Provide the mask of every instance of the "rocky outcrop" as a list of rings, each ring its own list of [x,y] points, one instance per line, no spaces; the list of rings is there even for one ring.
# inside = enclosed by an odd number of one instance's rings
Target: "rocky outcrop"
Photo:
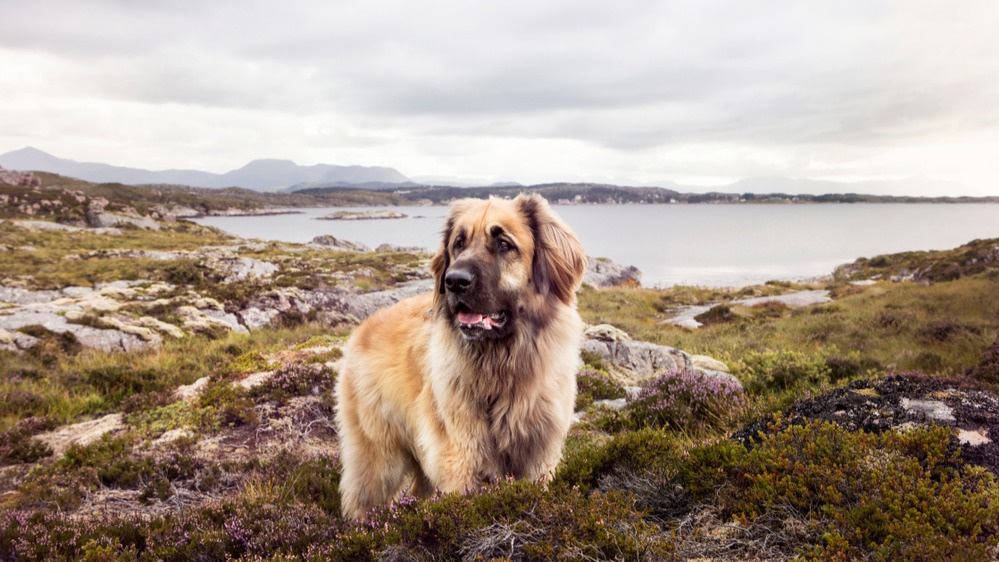
[[[389,252],[412,253],[423,253],[427,252],[427,249],[421,247],[411,246],[398,246],[385,243],[380,245],[374,250],[378,252]]]
[[[228,283],[250,279],[264,279],[268,278],[279,270],[278,266],[272,263],[252,258],[233,256],[226,256],[210,255],[204,258],[204,265],[209,268],[221,274],[224,282]]]
[[[21,172],[9,170],[0,167],[0,183],[27,188],[37,188],[41,187],[41,180],[31,172]]]
[[[378,310],[392,305],[406,298],[428,292],[433,291],[433,281],[429,279],[399,284],[392,289],[367,293],[351,297],[345,304],[347,312],[359,320],[363,320]]]
[[[859,380],[820,396],[798,402],[781,415],[788,424],[804,424],[815,420],[835,423],[850,431],[882,432],[889,430],[905,431],[919,425],[940,425],[951,428],[955,447],[961,444],[960,453],[968,463],[983,466],[999,476],[999,443],[995,440],[999,432],[999,395],[976,387],[967,381],[946,379],[913,373],[891,375],[882,379]],[[770,431],[772,419],[762,419],[735,433],[732,437],[748,443],[757,440],[760,432]]]
[[[604,288],[618,286],[640,286],[642,272],[635,267],[618,264],[606,258],[589,258],[583,280],[583,284],[595,288]]]
[[[583,352],[597,355],[612,367],[611,376],[621,385],[627,387],[637,386],[643,381],[673,370],[692,370],[701,372],[706,375],[731,382],[741,387],[739,380],[729,373],[726,365],[718,360],[704,356],[693,357],[684,351],[674,348],[646,342],[632,340],[628,334],[607,323],[586,328],[582,348]]]
[[[103,435],[116,432],[125,429],[123,414],[115,413],[93,420],[62,427],[54,431],[37,435],[36,438],[50,447],[57,459],[72,445],[86,446],[99,440]]]
[[[313,237],[311,243],[335,251],[358,252],[370,252],[371,248],[363,244],[340,239],[328,234]]]
[[[87,212],[86,217],[87,225],[92,228],[104,228],[119,227],[127,225],[146,230],[160,230],[160,224],[155,220],[149,217],[134,215],[129,215],[101,212]]]
[[[31,231],[49,231],[76,232],[80,232],[96,234],[121,235],[121,230],[117,228],[93,228],[89,229],[55,222],[38,220],[10,220],[9,222],[20,228]]]
[[[355,211],[350,211],[346,210],[336,211],[322,217],[317,217],[318,220],[367,220],[396,219],[407,218],[406,214],[397,211],[386,209],[375,209],[377,210]]]

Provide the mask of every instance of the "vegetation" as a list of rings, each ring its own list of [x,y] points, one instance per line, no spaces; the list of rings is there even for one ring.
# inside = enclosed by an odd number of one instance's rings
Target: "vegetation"
[[[736,299],[785,293],[805,287],[781,282],[735,290],[690,287],[584,289],[578,299],[586,322],[614,324],[634,338],[723,359],[742,386],[685,370],[670,371],[626,389],[601,357],[584,353],[576,402],[582,420],[574,425],[553,481],[546,487],[530,482],[497,482],[475,490],[420,499],[404,496],[356,523],[340,517],[333,389],[348,328],[333,329],[313,315],[288,313],[278,322],[243,335],[222,327],[194,330],[138,352],[103,352],[39,325],[18,330],[39,340],[27,351],[0,350],[0,560],[307,560],[452,559],[484,560],[648,559],[991,560],[999,546],[999,494],[992,460],[967,455],[948,427],[917,424],[907,431],[832,423],[801,414],[818,399],[894,402],[877,391],[910,379],[940,381],[935,393],[966,391],[965,399],[999,388],[999,266],[992,258],[998,241],[976,241],[952,252],[902,254],[859,261],[822,286],[834,301],[810,307],[737,306]],[[176,321],[179,306],[200,299],[223,313],[279,289],[383,287],[422,275],[426,257],[401,253],[347,254],[276,244],[248,245],[186,222],[164,223],[159,231],[125,229],[118,236],[79,232],[36,232],[1,222],[0,285],[45,290],[135,278],[147,285],[123,313]],[[234,247],[232,255],[279,265],[270,282],[226,279],[202,252],[205,245]],[[66,446],[52,430],[113,413],[116,429],[98,438]],[[152,209],[155,196],[120,186],[68,186],[138,209]],[[705,326],[693,331],[666,323],[678,307],[715,304]],[[108,318],[89,312],[73,321],[100,327]],[[984,428],[993,413],[974,410]],[[190,252],[160,260],[152,252]]]

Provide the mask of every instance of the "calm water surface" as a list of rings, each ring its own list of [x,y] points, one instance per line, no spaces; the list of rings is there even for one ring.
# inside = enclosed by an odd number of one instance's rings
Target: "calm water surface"
[[[779,279],[800,279],[830,274],[835,267],[861,257],[903,251],[953,248],[977,238],[999,238],[999,204],[821,204],[817,205],[567,205],[554,208],[578,234],[591,257],[605,257],[641,268],[645,286],[671,286],[677,284],[712,286],[739,286]],[[300,214],[259,217],[207,217],[196,221],[242,237],[304,243],[323,233],[374,247],[383,243],[437,249],[447,207],[393,207],[410,217],[396,220],[344,221],[315,220],[337,209],[306,209]]]

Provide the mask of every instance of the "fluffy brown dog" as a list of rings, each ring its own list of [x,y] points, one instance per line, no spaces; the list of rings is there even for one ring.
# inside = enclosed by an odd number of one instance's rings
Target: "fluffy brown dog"
[[[452,205],[440,248],[431,263],[435,293],[411,298],[374,314],[357,328],[348,345],[336,389],[343,472],[340,487],[344,515],[360,519],[373,506],[388,503],[408,484],[415,495],[425,495],[436,489],[458,492],[509,476],[547,482],[559,461],[573,411],[583,323],[575,308],[575,294],[584,273],[586,258],[578,238],[538,195],[521,195],[513,200],[461,200]]]

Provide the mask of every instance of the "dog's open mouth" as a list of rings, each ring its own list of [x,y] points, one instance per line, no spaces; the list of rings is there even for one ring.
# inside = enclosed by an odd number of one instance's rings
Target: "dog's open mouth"
[[[504,327],[507,321],[507,316],[506,312],[502,311],[490,314],[485,314],[477,312],[472,312],[461,306],[457,312],[457,319],[463,329],[471,329],[476,328],[486,330],[498,329]]]

